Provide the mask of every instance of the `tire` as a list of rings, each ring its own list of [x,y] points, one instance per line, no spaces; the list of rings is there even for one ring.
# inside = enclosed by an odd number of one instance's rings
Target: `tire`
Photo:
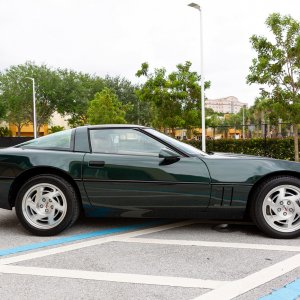
[[[250,213],[252,219],[255,223],[264,233],[273,238],[286,239],[294,238],[300,236],[300,181],[298,178],[290,176],[276,176],[264,182],[256,188],[251,200]]]
[[[73,224],[77,219],[80,213],[80,204],[76,193],[72,185],[61,177],[50,174],[44,174],[33,177],[26,182],[23,185],[18,192],[15,204],[16,213],[20,221],[25,228],[34,235],[43,236],[47,236],[56,235]]]

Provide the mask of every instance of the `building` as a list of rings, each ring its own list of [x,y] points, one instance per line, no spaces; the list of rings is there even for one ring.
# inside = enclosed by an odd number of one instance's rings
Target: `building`
[[[61,126],[65,128],[63,129],[69,129],[70,127],[64,117],[63,117],[59,114],[56,111],[52,116],[50,120],[49,124],[43,125],[41,126],[39,131],[38,136],[43,136],[49,134],[49,130],[51,126]],[[33,129],[33,125],[34,124],[30,123],[21,127],[21,136],[24,137],[33,137],[34,134]],[[14,125],[6,122],[1,122],[0,126],[4,127],[8,127],[11,132],[12,136],[17,136],[18,134],[18,130],[17,126]]]
[[[68,118],[68,116],[64,117],[58,113],[56,111],[52,116],[50,120],[49,127],[54,126],[61,126],[65,128],[63,129],[70,129],[70,127],[67,120]]]
[[[33,137],[34,133],[33,132],[33,126],[31,123],[23,126],[22,126],[20,135],[22,136],[20,137]],[[18,136],[18,127],[12,124],[8,124],[8,127],[13,137]],[[43,136],[48,134],[48,125],[42,125],[40,128],[38,136]]]
[[[248,104],[240,101],[236,97],[232,96],[229,96],[229,97],[217,99],[206,99],[205,104],[206,108],[210,108],[219,113],[238,113],[243,106],[248,107]]]

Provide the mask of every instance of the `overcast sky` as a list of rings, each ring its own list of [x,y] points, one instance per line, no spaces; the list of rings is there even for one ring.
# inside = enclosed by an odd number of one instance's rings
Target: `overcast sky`
[[[135,73],[142,63],[146,61],[153,67],[166,67],[168,71],[174,70],[177,64],[188,60],[192,62],[194,70],[200,71],[200,63],[199,12],[186,5],[192,1],[178,0],[29,0],[0,0],[0,70],[2,71],[11,65],[24,63],[28,60],[46,64],[53,67],[67,68],[99,75],[121,75],[136,83]],[[229,96],[235,96],[251,105],[258,94],[258,86],[248,86],[245,81],[251,61],[255,55],[248,40],[251,34],[270,35],[264,23],[268,15],[273,12],[288,14],[300,21],[300,0],[200,0],[191,0],[200,4],[203,10],[204,52],[204,63],[205,79],[211,81],[212,85],[205,95],[211,99]]]

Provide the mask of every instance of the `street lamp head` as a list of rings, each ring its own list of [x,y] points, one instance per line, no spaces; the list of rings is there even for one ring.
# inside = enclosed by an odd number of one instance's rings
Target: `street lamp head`
[[[191,3],[187,5],[189,6],[196,9],[200,11],[201,9],[200,5],[196,3]]]
[[[25,77],[25,79],[29,79],[33,81],[34,81],[34,78],[30,77]]]

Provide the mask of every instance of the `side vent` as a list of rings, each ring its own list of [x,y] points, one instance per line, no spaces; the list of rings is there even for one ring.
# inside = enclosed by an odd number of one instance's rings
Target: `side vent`
[[[231,186],[226,186],[214,185],[212,186],[211,195],[210,206],[215,206],[213,207],[220,206],[230,206],[232,205],[233,193],[233,187]]]

